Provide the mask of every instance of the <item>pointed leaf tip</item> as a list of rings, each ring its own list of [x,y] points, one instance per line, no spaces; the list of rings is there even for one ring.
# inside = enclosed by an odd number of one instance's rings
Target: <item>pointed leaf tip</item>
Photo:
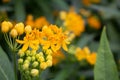
[[[94,76],[95,80],[119,80],[117,68],[115,63],[114,58],[110,49],[108,41],[106,34],[106,27],[104,27],[102,33],[100,41],[100,44],[97,55],[97,58],[94,70]]]

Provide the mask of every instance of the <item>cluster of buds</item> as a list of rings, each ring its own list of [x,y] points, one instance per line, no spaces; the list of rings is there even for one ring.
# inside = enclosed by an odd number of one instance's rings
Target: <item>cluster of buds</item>
[[[12,36],[14,38],[18,36],[18,35],[22,35],[24,32],[24,24],[20,22],[21,23],[16,23],[18,24],[14,25],[9,21],[3,21],[1,24],[1,31],[4,33],[8,33],[9,31],[11,37]]]
[[[38,52],[35,50],[28,50],[24,52],[21,50],[19,50],[18,55],[19,55],[18,64],[19,69],[21,72],[23,76],[26,80],[31,79],[35,77],[39,76],[39,75],[41,71],[46,69],[48,67],[52,66],[52,52],[49,48],[48,50],[42,52]]]

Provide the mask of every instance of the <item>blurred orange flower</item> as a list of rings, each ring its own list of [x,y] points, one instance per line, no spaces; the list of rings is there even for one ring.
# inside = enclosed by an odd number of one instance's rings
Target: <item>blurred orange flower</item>
[[[82,0],[82,3],[86,6],[88,6],[92,4],[93,3],[100,3],[100,0]]]
[[[38,18],[34,20],[32,15],[28,15],[26,20],[26,24],[29,25],[33,26],[32,27],[32,28],[36,28],[40,29],[45,25],[49,25],[49,23],[45,17],[43,16]]]
[[[96,53],[94,52],[91,53],[88,47],[84,47],[83,49],[79,48],[76,49],[75,56],[76,57],[78,61],[86,60],[89,64],[94,65],[96,61]]]
[[[91,27],[95,29],[100,29],[101,28],[101,24],[99,19],[95,16],[92,16],[87,19],[88,23],[90,26]]]
[[[52,58],[53,65],[56,65],[61,61],[65,59],[65,55],[61,52],[63,51],[58,50],[58,51],[52,54],[53,60]]]
[[[81,35],[82,31],[83,33],[85,29],[84,20],[83,21],[82,17],[72,10],[71,9],[68,13],[63,11],[63,12],[60,13],[61,19],[62,20],[64,21],[63,25],[65,26],[67,30],[71,31],[77,36]]]

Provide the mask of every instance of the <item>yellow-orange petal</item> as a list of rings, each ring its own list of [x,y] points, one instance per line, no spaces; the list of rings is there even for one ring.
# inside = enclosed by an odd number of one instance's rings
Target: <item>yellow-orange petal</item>
[[[25,43],[22,48],[22,50],[23,52],[27,50],[29,46],[29,44],[27,43]]]
[[[62,47],[65,51],[69,51],[68,50],[67,46],[65,42],[62,43]]]
[[[25,43],[25,41],[16,39],[17,44],[18,43],[23,44]]]
[[[91,53],[89,56],[88,55],[86,60],[92,65],[94,65],[96,61],[96,53]]]

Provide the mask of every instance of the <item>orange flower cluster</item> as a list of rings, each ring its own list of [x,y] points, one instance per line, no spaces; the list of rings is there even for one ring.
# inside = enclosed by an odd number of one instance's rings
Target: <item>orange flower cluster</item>
[[[28,15],[26,21],[26,25],[29,25],[33,27],[31,28],[36,28],[40,29],[45,25],[49,25],[49,23],[46,19],[44,16],[43,18],[43,16],[38,18],[34,20],[32,15]]]
[[[43,50],[46,50],[50,48],[51,49],[55,52],[61,48],[61,47],[65,50],[67,51],[68,50],[67,48],[67,44],[69,44],[69,42],[67,40],[67,36],[63,33],[61,28],[59,28],[55,25],[51,25],[47,26],[44,26],[40,32],[37,28],[36,30],[36,28],[31,31],[30,33],[26,33],[26,34],[23,40],[16,40],[18,43],[23,44],[24,44],[22,48],[22,51],[25,51],[29,48],[31,48],[35,50],[38,50],[39,46],[42,46]]]
[[[79,48],[76,49],[75,58],[76,56],[77,60],[81,61],[84,60],[88,60],[86,61],[92,65],[94,65],[96,61],[96,53],[94,52],[91,53],[88,47],[84,47],[83,49]]]
[[[95,29],[100,29],[101,28],[101,24],[99,19],[98,18],[94,16],[90,16],[87,20],[89,25],[91,25],[89,26]]]
[[[83,33],[85,29],[84,20],[83,21],[82,17],[72,10],[73,11],[68,12],[68,13],[63,11],[61,12],[60,13],[60,17],[64,22],[64,24],[63,24],[67,29],[67,30],[71,31],[77,36],[81,35],[82,31]]]

